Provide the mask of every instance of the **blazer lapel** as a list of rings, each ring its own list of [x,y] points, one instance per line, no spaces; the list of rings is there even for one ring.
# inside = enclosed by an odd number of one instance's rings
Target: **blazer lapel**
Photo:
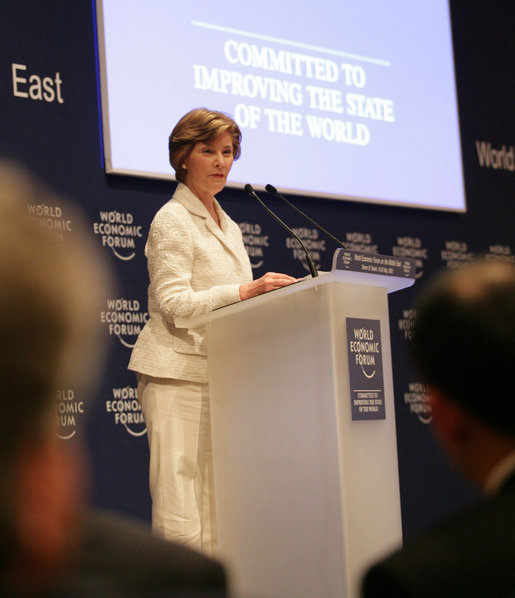
[[[174,199],[179,201],[188,211],[204,219],[208,230],[222,243],[227,250],[237,255],[233,244],[234,240],[230,234],[229,228],[227,225],[227,216],[224,212],[215,198],[215,205],[221,221],[222,229],[219,227],[209,213],[204,205],[186,185],[179,183],[173,197]]]

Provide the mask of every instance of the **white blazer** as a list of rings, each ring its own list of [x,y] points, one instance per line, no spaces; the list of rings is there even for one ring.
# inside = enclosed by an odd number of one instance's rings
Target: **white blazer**
[[[239,293],[240,284],[252,281],[252,271],[239,226],[226,214],[215,199],[215,208],[220,219],[221,228],[217,225],[203,204],[186,185],[179,183],[173,197],[156,214],[151,225],[145,249],[150,279],[148,294],[149,319],[140,333],[130,358],[129,369],[152,376],[202,382],[207,382],[207,357],[205,337],[205,329],[179,329],[174,326],[174,317],[191,318],[240,300]]]

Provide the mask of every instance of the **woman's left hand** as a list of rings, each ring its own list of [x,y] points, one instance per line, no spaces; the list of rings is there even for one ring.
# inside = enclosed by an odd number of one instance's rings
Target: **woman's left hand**
[[[269,291],[283,287],[298,281],[299,280],[286,274],[272,272],[268,272],[260,278],[248,283],[240,285],[239,291],[241,300],[248,299]]]

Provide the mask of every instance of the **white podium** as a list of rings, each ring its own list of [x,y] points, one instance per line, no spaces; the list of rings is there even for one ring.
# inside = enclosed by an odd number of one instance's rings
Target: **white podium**
[[[413,284],[413,278],[337,270],[178,324],[190,327],[207,325],[216,504],[220,557],[228,567],[234,595],[244,598],[357,598],[362,571],[369,563],[402,542],[396,438],[387,294]]]

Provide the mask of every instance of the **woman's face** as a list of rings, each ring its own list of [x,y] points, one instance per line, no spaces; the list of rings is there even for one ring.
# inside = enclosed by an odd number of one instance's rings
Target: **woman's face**
[[[224,188],[228,174],[234,161],[232,139],[229,132],[225,132],[210,142],[199,142],[195,144],[190,154],[184,161],[186,172],[184,183],[201,199],[205,197],[212,197]]]

